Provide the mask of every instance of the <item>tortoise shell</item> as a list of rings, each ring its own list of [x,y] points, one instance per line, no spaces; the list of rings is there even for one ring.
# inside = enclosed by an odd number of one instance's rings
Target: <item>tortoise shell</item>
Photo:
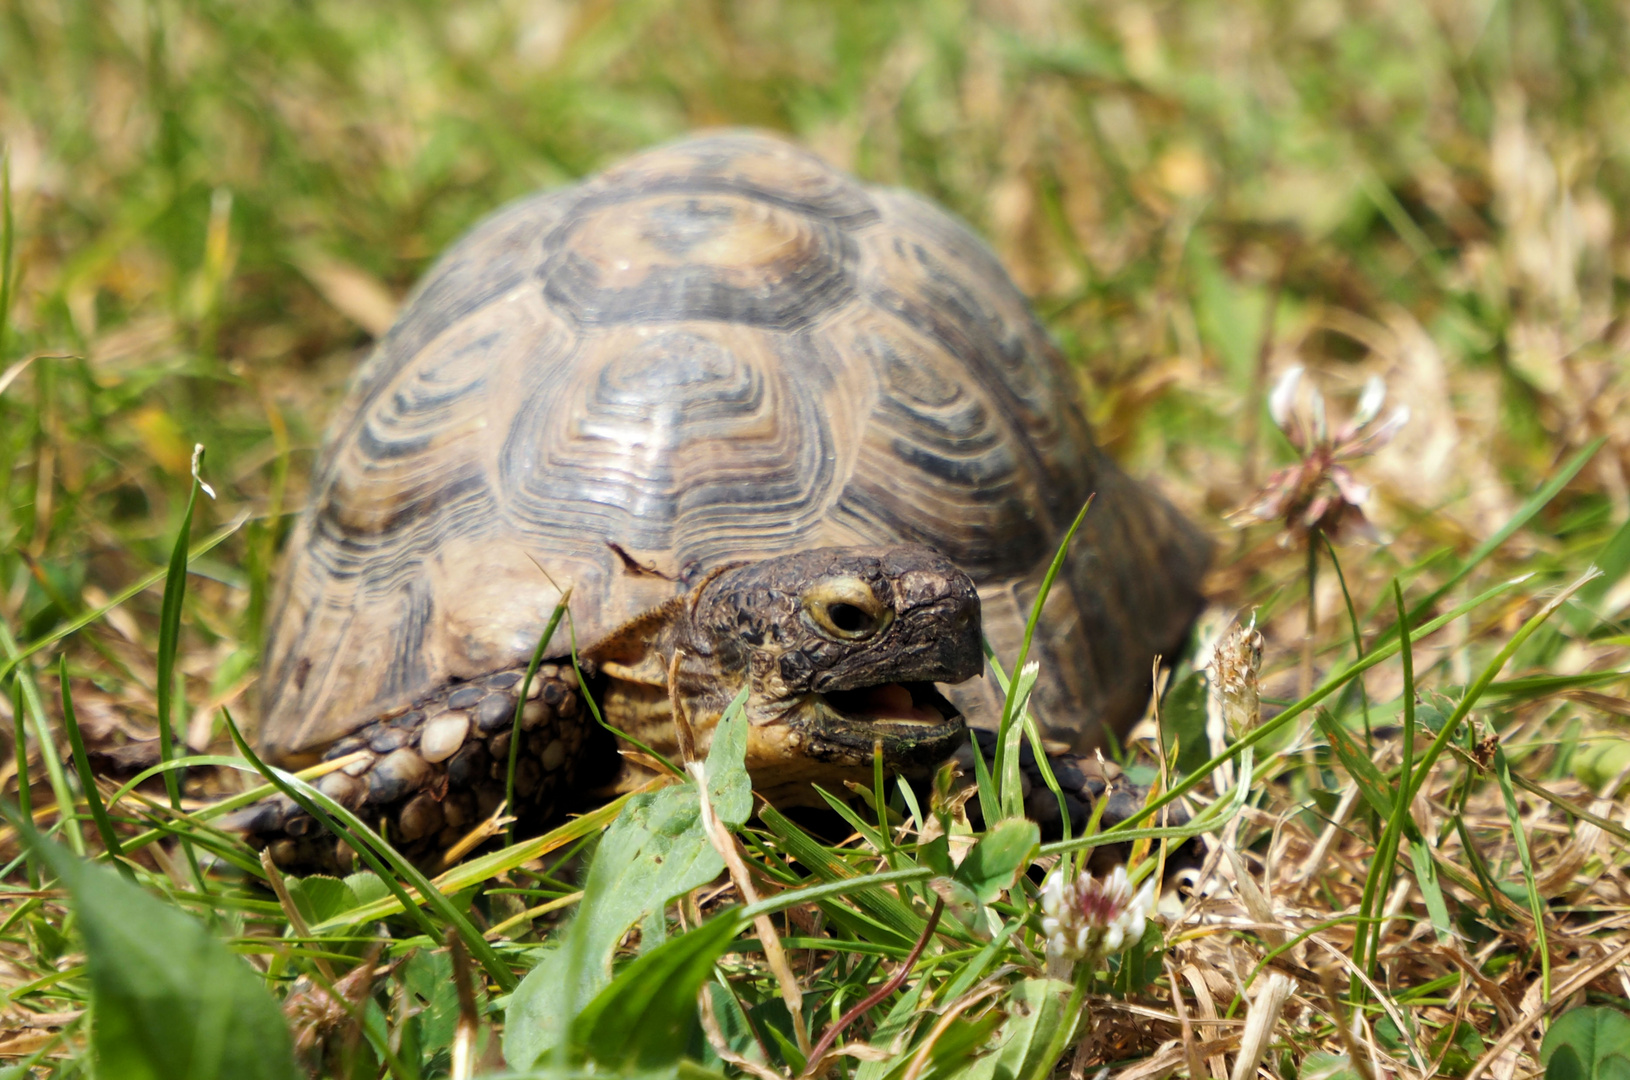
[[[1159,496],[1127,479],[1095,446],[1077,401],[1077,381],[988,247],[943,211],[906,192],[864,186],[799,148],[767,135],[737,132],[699,136],[639,155],[577,186],[527,197],[487,217],[440,259],[359,374],[331,428],[292,547],[270,636],[260,741],[275,758],[308,753],[445,684],[524,664],[565,588],[580,645],[661,604],[718,564],[826,546],[924,542],[949,556],[979,583],[987,636],[1000,657],[1016,655],[1031,602],[1067,527],[1090,494],[1097,500],[1047,601],[1031,655],[1042,663],[1033,706],[1049,735],[1082,749],[1096,744],[1100,724],[1123,726],[1144,708],[1152,656],[1176,648],[1197,609],[1209,543]],[[950,690],[972,723],[993,724],[999,691],[988,678]]]

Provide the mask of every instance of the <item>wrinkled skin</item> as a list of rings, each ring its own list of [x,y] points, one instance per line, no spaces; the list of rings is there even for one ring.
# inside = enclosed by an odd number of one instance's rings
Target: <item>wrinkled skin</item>
[[[811,802],[810,782],[826,785],[870,777],[875,746],[889,770],[921,775],[951,756],[966,739],[966,723],[932,684],[961,682],[982,671],[979,600],[972,580],[947,559],[927,547],[906,545],[882,548],[828,548],[718,569],[681,598],[615,633],[588,653],[608,678],[605,707],[609,722],[662,752],[685,751],[672,719],[676,703],[696,743],[694,753],[704,753],[713,728],[731,701],[747,686],[746,714],[750,724],[748,766],[760,791],[778,802]]]

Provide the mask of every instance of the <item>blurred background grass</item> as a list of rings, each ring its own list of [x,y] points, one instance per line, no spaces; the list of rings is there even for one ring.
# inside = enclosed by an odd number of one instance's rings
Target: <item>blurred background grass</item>
[[[1609,442],[1540,523],[1504,551],[1529,566],[1578,569],[1630,507],[1623,300],[1630,263],[1629,5],[1595,0],[1256,0],[1071,4],[1040,0],[924,3],[492,0],[458,5],[322,0],[288,3],[0,1],[0,138],[10,182],[0,366],[0,615],[26,645],[162,565],[182,511],[191,446],[203,442],[219,500],[200,509],[199,535],[247,511],[247,524],[195,567],[183,664],[201,738],[218,702],[249,706],[271,569],[330,409],[358,358],[435,254],[485,212],[531,189],[568,182],[631,151],[704,125],[751,124],[784,131],[871,181],[907,186],[938,198],[989,238],[1076,363],[1102,440],[1137,472],[1153,475],[1227,544],[1215,587],[1224,598],[1293,598],[1302,560],[1280,556],[1270,534],[1235,536],[1220,521],[1290,449],[1264,417],[1263,390],[1291,362],[1305,363],[1337,403],[1376,373],[1415,414],[1400,438],[1364,469],[1380,527],[1400,539],[1349,561],[1356,592],[1482,540],[1562,458],[1599,435]],[[142,727],[151,713],[158,593],[150,591],[76,638],[70,654],[89,684],[75,695],[88,728]],[[1599,606],[1609,617],[1629,600],[1616,589]],[[1334,592],[1320,612],[1346,617]]]

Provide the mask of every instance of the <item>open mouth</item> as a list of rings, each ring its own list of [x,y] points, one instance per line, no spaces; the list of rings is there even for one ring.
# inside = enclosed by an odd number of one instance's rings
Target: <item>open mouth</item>
[[[848,768],[869,768],[878,746],[889,769],[933,768],[951,755],[968,736],[965,718],[931,681],[904,681],[807,695],[803,700],[805,707],[794,711],[789,719],[793,727],[802,731],[806,740],[803,752],[810,759]]]
[[[829,692],[820,695],[831,714],[838,720],[874,727],[881,725],[904,728],[935,729],[962,725],[962,716],[953,704],[941,694],[934,683],[925,680]]]

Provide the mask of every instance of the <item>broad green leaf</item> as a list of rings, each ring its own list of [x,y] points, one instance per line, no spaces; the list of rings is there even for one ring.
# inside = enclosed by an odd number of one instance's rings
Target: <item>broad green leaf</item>
[[[374,903],[383,900],[390,895],[389,889],[379,876],[371,871],[363,870],[347,875],[343,880],[345,885],[354,895],[358,906]]]
[[[1438,880],[1437,867],[1430,849],[1422,838],[1410,843],[1410,853],[1417,883],[1420,887],[1430,920],[1441,944],[1448,944],[1452,935],[1452,926],[1444,897]]]
[[[71,895],[84,941],[91,986],[91,1048],[101,1076],[132,1080],[295,1080],[299,1077],[282,1011],[252,970],[192,918],[111,872],[83,862],[41,837],[7,808],[8,817]]]
[[[1484,1054],[1487,1046],[1474,1025],[1463,1021],[1442,1032],[1440,1037],[1433,1041],[1433,1054],[1441,1057],[1443,1064],[1440,1075],[1465,1075]]]
[[[1420,700],[1416,707],[1418,717],[1421,723],[1435,735],[1441,731],[1444,725],[1456,709],[1457,701],[1439,692],[1431,690],[1419,691]]]
[[[1384,820],[1392,815],[1397,794],[1396,785],[1390,784],[1355,737],[1326,711],[1322,708],[1315,710],[1316,723],[1343,767],[1356,783],[1367,804]]]
[[[285,881],[294,903],[310,925],[320,923],[357,906],[357,897],[345,881],[330,876],[314,875],[306,878],[290,878]]]
[[[714,731],[705,767],[709,801],[719,820],[729,827],[738,827],[746,821],[752,810],[751,780],[744,766],[748,732],[748,724],[744,712],[746,692],[745,688],[727,709]]]
[[[734,1052],[760,1065],[766,1064],[765,1057],[747,1017],[734,993],[719,981],[714,981],[706,988],[726,1046]]]
[[[944,903],[944,919],[940,925],[948,927],[959,923],[965,932],[982,939],[990,936],[984,932],[983,906],[978,895],[966,885],[954,878],[940,876],[930,880],[929,887]]]
[[[949,848],[949,835],[943,833],[928,842],[919,844],[917,851],[919,862],[928,867],[938,876],[950,877],[955,871],[955,866],[950,857]]]
[[[1176,769],[1183,774],[1192,773],[1204,765],[1210,756],[1210,747],[1207,732],[1207,687],[1204,673],[1190,670],[1174,681],[1161,704],[1160,721],[1165,748],[1168,754],[1174,745],[1177,749]]]
[[[563,945],[549,951],[516,988],[505,1016],[504,1054],[511,1063],[530,1064],[559,1043],[573,1016],[610,982],[613,951],[629,929],[676,898],[716,878],[725,868],[702,828],[698,787],[685,782],[632,798],[606,833],[591,864],[578,914],[563,935]],[[705,772],[711,804],[725,825],[739,825],[751,811],[751,787],[745,768],[746,720],[735,703],[716,727]]]
[[[1051,1064],[1042,1060],[1057,1028],[1065,1022],[1065,1001],[1071,990],[1069,984],[1050,979],[1026,979],[1013,987],[1003,999],[1007,1019],[997,1037],[1000,1041],[995,1051],[975,1062],[961,1076],[966,1080],[1025,1080]]]
[[[424,1053],[434,1054],[451,1046],[459,1017],[457,991],[450,955],[444,950],[419,949],[413,953],[399,969],[402,982],[407,991],[419,1000],[414,1003],[417,1010],[413,1018],[418,1046]]]
[[[697,1025],[697,994],[719,958],[745,923],[737,910],[720,914],[693,931],[670,940],[632,961],[587,1005],[572,1024],[573,1051],[605,1067],[647,1070],[672,1064],[681,1058]]]
[[[1625,1080],[1630,1077],[1630,1018],[1618,1010],[1602,1007],[1581,1007],[1566,1013],[1556,1020],[1544,1037],[1541,1048],[1541,1061],[1546,1065],[1545,1080]]]
[[[1299,1074],[1300,1080],[1361,1080],[1362,1074],[1354,1068],[1349,1057],[1345,1055],[1336,1055],[1324,1052],[1312,1052],[1304,1059]]]
[[[969,851],[952,875],[954,880],[967,888],[984,904],[993,903],[1001,893],[1012,886],[1018,873],[1029,864],[1039,844],[1039,829],[1035,822],[1020,818],[1005,820],[984,834]]]
[[[651,911],[665,906],[668,901],[716,878],[724,866],[702,830],[697,789],[693,784],[679,784],[633,798],[604,837],[591,865],[578,914],[565,932],[563,945],[544,954],[544,959],[519,983],[506,1014],[504,1054],[516,1064],[537,1062],[540,1055],[558,1043],[575,1011],[610,982],[612,954],[623,935]]]
[[[1129,996],[1143,991],[1162,973],[1165,941],[1160,924],[1151,920],[1146,923],[1143,935],[1121,955],[1115,983],[1118,992]]]

